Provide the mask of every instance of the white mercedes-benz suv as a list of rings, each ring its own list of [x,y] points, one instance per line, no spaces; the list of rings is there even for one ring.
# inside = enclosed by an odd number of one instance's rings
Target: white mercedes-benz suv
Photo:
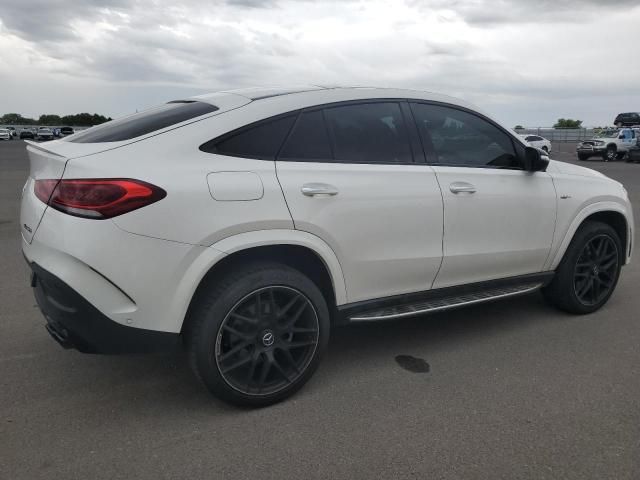
[[[94,353],[143,352],[185,344],[194,370],[211,392],[230,403],[257,406],[282,400],[300,388],[312,375],[328,342],[330,329],[340,324],[401,318],[541,290],[550,303],[578,315],[595,311],[609,299],[633,247],[633,214],[624,186],[592,170],[547,159],[504,126],[460,100],[427,92],[368,88],[307,87],[235,90],[179,100],[46,144],[29,143],[30,174],[22,193],[21,220],[24,254],[32,272],[32,285],[49,333],[63,346]]]

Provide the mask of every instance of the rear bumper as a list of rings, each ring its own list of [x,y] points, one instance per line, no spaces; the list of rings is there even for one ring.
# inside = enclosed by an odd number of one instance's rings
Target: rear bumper
[[[173,350],[179,345],[179,334],[149,330],[125,326],[108,318],[81,295],[57,277],[35,263],[29,263],[33,273],[32,285],[37,303],[47,322],[46,328],[53,338],[65,348],[74,348],[85,353],[117,354],[122,353],[142,353]]]

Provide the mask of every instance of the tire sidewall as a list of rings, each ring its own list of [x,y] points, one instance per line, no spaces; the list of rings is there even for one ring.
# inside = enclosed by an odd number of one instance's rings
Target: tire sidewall
[[[613,228],[608,225],[599,223],[590,223],[581,228],[576,234],[569,247],[558,269],[558,279],[561,283],[562,288],[568,304],[578,313],[590,313],[599,309],[607,302],[614,291],[617,285],[624,259],[624,248],[619,237]],[[605,235],[609,237],[615,242],[618,253],[618,267],[610,290],[604,298],[599,302],[593,305],[585,305],[577,297],[574,286],[574,275],[576,263],[581,255],[585,246],[590,240],[599,235]]]
[[[606,161],[615,161],[617,157],[617,149],[614,147],[608,146],[605,151],[603,155],[603,159]],[[613,152],[613,154],[610,159],[609,152]]]
[[[291,395],[305,384],[317,368],[328,343],[330,330],[329,311],[323,295],[315,284],[300,272],[289,267],[273,265],[249,272],[238,281],[231,284],[212,298],[205,298],[194,312],[195,317],[199,320],[200,325],[196,340],[191,346],[197,372],[201,379],[212,393],[233,404],[248,406],[265,406],[279,401]],[[303,374],[290,385],[278,392],[267,395],[247,395],[230,386],[221,375],[213,352],[220,328],[231,309],[242,299],[255,290],[271,286],[283,286],[295,289],[305,295],[312,304],[318,317],[319,330],[317,347],[312,358]]]

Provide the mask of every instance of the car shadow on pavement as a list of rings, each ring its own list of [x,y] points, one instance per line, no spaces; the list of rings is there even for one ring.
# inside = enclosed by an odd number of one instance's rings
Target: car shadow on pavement
[[[478,341],[486,341],[541,322],[552,322],[571,317],[547,306],[538,292],[521,297],[402,320],[363,323],[334,329],[328,350],[317,374],[296,398],[305,395],[324,395],[323,390],[334,388],[345,379],[350,380],[360,375],[363,364],[373,368],[377,365],[395,361],[397,355],[419,353],[425,355],[436,352],[464,348]],[[66,375],[64,382],[80,383],[67,386],[71,389],[90,387],[95,395],[119,396],[132,409],[151,407],[160,410],[190,411],[194,409],[211,413],[228,414],[241,409],[227,405],[210,395],[190,371],[187,355],[183,352],[157,355],[101,356],[86,355],[75,352],[64,352],[71,364],[84,363],[84,368],[71,375]],[[100,381],[89,383],[82,376],[90,372]]]

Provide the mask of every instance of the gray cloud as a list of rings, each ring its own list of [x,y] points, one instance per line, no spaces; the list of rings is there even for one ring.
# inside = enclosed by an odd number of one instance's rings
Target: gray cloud
[[[77,37],[71,27],[71,21],[76,18],[82,18],[88,20],[98,20],[105,15],[106,9],[127,7],[129,2],[125,0],[91,0],[71,3],[65,0],[35,0],[27,3],[15,1],[4,2],[0,12],[0,18],[4,26],[11,32],[23,38],[33,41],[60,41],[73,40]]]
[[[493,0],[489,1],[467,0],[406,0],[407,4],[425,11],[435,9],[451,11],[468,23],[473,25],[489,27],[499,25],[525,23],[579,23],[591,19],[600,14],[615,11],[629,11],[640,6],[639,0],[617,0],[613,3],[602,0]]]
[[[519,123],[529,123],[521,112],[537,112],[531,122],[549,123],[576,110],[593,116],[592,123],[605,123],[597,116],[612,109],[640,109],[640,65],[629,60],[629,54],[611,44],[609,31],[624,45],[640,44],[640,13],[635,0],[619,0],[613,7],[601,1],[449,0],[413,0],[392,4],[378,0],[321,1],[303,0],[230,0],[204,3],[196,0],[168,3],[151,0],[94,0],[76,5],[67,0],[41,0],[27,9],[15,1],[0,11],[0,42],[12,46],[0,55],[0,81],[3,85],[5,108],[25,112],[64,111],[81,101],[91,103],[82,110],[107,109],[102,112],[114,116],[176,97],[226,88],[279,83],[358,84],[420,88],[464,97]],[[608,70],[591,67],[596,58],[606,59]],[[55,89],[56,95],[33,94]],[[91,90],[103,92],[92,97]]]

